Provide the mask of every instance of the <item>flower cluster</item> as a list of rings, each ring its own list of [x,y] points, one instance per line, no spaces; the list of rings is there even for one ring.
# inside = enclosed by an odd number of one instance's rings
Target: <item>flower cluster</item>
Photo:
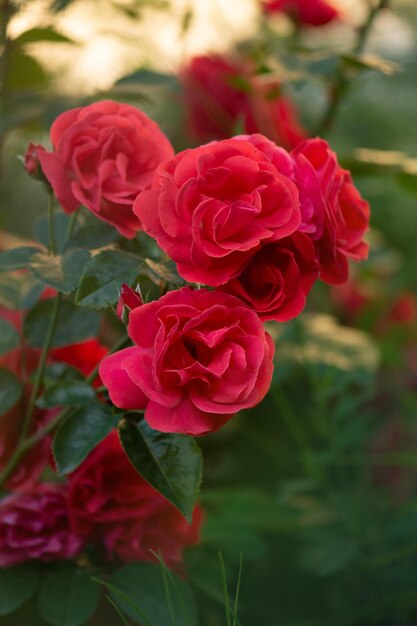
[[[0,501],[0,567],[6,567],[33,560],[53,561],[77,558],[91,543],[107,560],[118,562],[155,560],[153,553],[160,553],[170,567],[178,567],[182,560],[183,548],[197,542],[201,523],[201,511],[197,506],[190,526],[177,509],[148,484],[131,466],[114,432],[104,440],[66,481],[57,483],[40,481],[42,473],[53,465],[50,451],[51,437],[47,434],[23,456],[16,470],[7,481],[6,488],[11,493]],[[16,449],[32,389],[31,376],[39,366],[40,349],[24,347],[13,349],[0,357],[0,367],[17,376],[24,384],[24,394],[6,413],[0,416],[0,470],[4,469]],[[107,353],[107,349],[95,338],[78,343],[54,348],[48,354],[48,364],[65,364],[85,375],[90,374]],[[29,429],[29,435],[40,435],[57,413],[57,409],[42,410],[36,407],[32,414]],[[0,318],[9,321],[21,333],[20,313],[1,307]],[[102,384],[98,377],[94,385]]]
[[[90,455],[65,483],[33,482],[21,491],[11,493],[0,502],[0,566],[5,567],[31,560],[49,561],[66,560],[79,556],[89,543],[109,561],[128,562],[133,560],[150,561],[155,559],[154,553],[160,553],[169,567],[179,567],[184,547],[197,543],[201,521],[201,510],[196,506],[191,526],[187,523],[181,514],[137,473],[130,464],[120,444],[116,433],[111,433]]]
[[[264,327],[265,320],[286,321],[300,314],[316,279],[335,284],[347,280],[349,259],[359,261],[367,256],[367,246],[363,239],[369,223],[369,208],[325,140],[319,138],[302,141],[302,132],[288,124],[275,140],[293,150],[289,151],[257,132],[269,118],[279,130],[277,111],[287,109],[282,119],[291,119],[291,109],[281,98],[259,100],[241,94],[230,81],[238,72],[218,59],[195,60],[184,80],[186,85],[213,64],[222,68],[227,102],[234,101],[229,117],[244,115],[247,134],[223,139],[175,154],[169,141],[155,123],[134,107],[107,101],[68,111],[57,118],[51,129],[52,151],[31,144],[25,159],[27,172],[47,181],[67,214],[82,206],[129,238],[143,229],[177,265],[178,272],[188,284],[145,304],[139,292],[123,285],[117,313],[127,321],[131,345],[105,357],[106,349],[95,340],[50,351],[47,360],[67,363],[87,374],[96,366],[112,403],[120,410],[142,411],[150,427],[160,432],[200,436],[217,430],[241,410],[253,407],[262,401],[272,384],[274,344]],[[75,558],[89,545],[105,558],[122,562],[153,559],[158,550],[171,568],[180,564],[184,547],[197,542],[202,512],[196,506],[190,526],[177,509],[135,471],[113,431],[91,452],[85,461],[64,481],[53,484],[38,481],[50,459],[48,435],[32,448],[6,486],[13,492],[0,502],[0,565],[12,565],[30,559],[49,560]],[[6,465],[17,440],[31,387],[30,374],[39,365],[40,351],[25,349],[25,394],[1,421],[4,443],[0,453],[0,466]],[[38,408],[32,413],[29,434],[42,431],[55,414]],[[22,350],[6,355],[3,365],[21,377]],[[202,113],[195,103],[194,120]]]

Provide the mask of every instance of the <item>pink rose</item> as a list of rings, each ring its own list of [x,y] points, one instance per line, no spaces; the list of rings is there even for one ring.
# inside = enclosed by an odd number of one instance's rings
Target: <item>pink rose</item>
[[[325,0],[263,0],[262,3],[263,10],[268,14],[279,12],[288,14],[291,17],[298,23],[302,25],[317,26],[322,26],[340,17],[340,12],[331,4]]]
[[[299,315],[305,307],[306,297],[318,276],[319,269],[314,246],[308,236],[303,233],[297,232],[292,235],[275,243],[263,247],[252,258],[241,274],[219,289],[236,296],[256,312],[262,320],[275,320],[281,322],[287,321]]]
[[[151,189],[140,194],[134,204],[134,211],[140,220],[145,231],[157,240],[158,244],[177,263],[179,272],[186,280],[214,286],[222,284],[240,273],[250,257],[264,244],[273,242],[291,234],[298,228],[300,221],[299,198],[296,186],[288,177],[281,173],[267,157],[245,138],[215,142],[179,153],[175,158],[161,165],[154,176]]]
[[[321,267],[320,278],[327,283],[336,284],[346,281],[348,276],[348,260],[360,261],[368,257],[368,245],[363,239],[369,227],[370,212],[368,203],[363,199],[353,183],[350,173],[340,167],[336,155],[325,140],[318,138],[305,141],[291,153],[295,165],[294,178],[300,193],[301,211],[302,218],[300,230],[309,234],[315,245]]]
[[[43,483],[39,483],[26,492],[13,494],[0,501],[0,566],[7,567],[30,560],[51,561],[55,560],[70,559],[78,555],[83,546],[83,540],[70,530],[69,526],[66,491],[61,486]]]
[[[257,315],[236,298],[224,293],[203,289],[194,291],[188,287],[172,291],[161,298],[133,310],[129,317],[128,333],[135,345],[107,357],[101,362],[100,375],[114,405],[124,409],[146,408],[144,417],[151,427],[163,432],[176,432],[194,435],[201,435],[217,430],[241,409],[253,407],[263,399],[269,388],[272,379],[274,345]]]
[[[291,149],[307,137],[299,122],[294,105],[282,92],[279,81],[265,74],[259,76],[253,63],[247,59],[233,60],[217,55],[195,57],[181,72],[181,79],[184,86],[187,121],[187,126],[195,138],[203,141],[228,138],[235,134],[237,126],[242,125],[245,133],[263,133],[280,145]]]
[[[99,444],[82,464],[69,478],[69,508],[72,527],[97,545],[103,544],[108,558],[112,559],[117,558],[125,562],[136,560],[147,561],[156,560],[151,551],[158,552],[160,550],[165,561],[171,567],[182,562],[183,548],[198,542],[201,522],[201,512],[198,506],[194,511],[192,524],[190,526],[178,510],[144,480],[131,465],[119,442],[117,435],[114,431],[104,441]]]
[[[139,221],[132,211],[132,204],[138,193],[149,187],[154,172],[161,162],[172,157],[174,153],[172,146],[157,124],[133,106],[109,101],[103,101],[83,107],[72,109],[61,114],[52,125],[51,132],[52,152],[38,150],[37,155],[44,173],[66,213],[72,213],[81,205],[85,206],[97,217],[115,226],[122,235],[131,239],[141,227]]]

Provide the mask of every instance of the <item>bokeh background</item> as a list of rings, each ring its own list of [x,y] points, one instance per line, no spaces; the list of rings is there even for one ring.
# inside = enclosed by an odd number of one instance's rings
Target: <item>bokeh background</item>
[[[338,0],[343,20],[318,28],[295,29],[291,20],[279,14],[266,19],[257,0],[81,0],[15,1],[0,0],[0,168],[0,229],[29,239],[37,217],[45,210],[46,199],[43,187],[28,177],[19,160],[29,140],[47,145],[49,128],[56,115],[69,108],[109,97],[137,105],[158,122],[178,150],[192,145],[180,73],[196,54],[249,55],[275,75],[287,97],[293,100],[307,134],[314,135],[319,128],[341,69],[349,83],[331,124],[321,129],[342,163],[349,167],[372,210],[371,252],[369,260],[353,270],[348,285],[335,289],[319,284],[312,293],[308,311],[292,323],[270,326],[277,343],[276,373],[271,391],[261,407],[241,415],[220,432],[201,441],[206,461],[202,500],[207,513],[201,546],[188,552],[188,577],[195,594],[202,626],[219,626],[225,623],[217,550],[224,555],[231,589],[236,583],[241,555],[243,563],[239,616],[242,626],[337,626],[362,625],[411,626],[417,622],[417,174],[417,1],[393,0],[375,19],[364,49],[366,60],[351,55],[361,25],[377,2],[362,0]],[[14,618],[0,618],[1,625],[44,624],[35,607],[27,606]],[[118,624],[117,617],[106,604],[91,624]],[[132,586],[131,594],[140,601],[140,590]]]

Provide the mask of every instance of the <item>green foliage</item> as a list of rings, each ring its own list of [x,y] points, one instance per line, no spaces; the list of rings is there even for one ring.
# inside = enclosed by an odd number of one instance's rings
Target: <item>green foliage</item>
[[[23,391],[23,385],[19,379],[10,371],[0,367],[0,416],[8,412],[17,402],[21,396]]]
[[[97,314],[93,311],[86,311],[81,309],[69,301],[62,301],[60,309],[59,317],[53,340],[53,347],[59,347],[81,342],[97,335],[98,331],[99,321]],[[33,347],[42,347],[45,338],[53,303],[53,299],[47,299],[39,302],[28,312],[24,320],[23,331],[29,345]]]
[[[87,265],[81,279],[76,296],[77,302],[82,305],[98,309],[106,308],[111,305],[116,303],[119,296],[119,289],[123,283],[131,284],[139,274],[142,262],[134,256],[120,250],[106,250],[93,257]]]
[[[90,618],[97,604],[99,598],[100,588],[91,578],[88,574],[79,569],[65,565],[46,574],[40,586],[39,599],[39,605],[40,611],[45,621],[54,626],[81,626]]]
[[[67,235],[71,218],[66,213],[56,212],[53,221],[53,226],[54,240],[55,240],[58,253],[62,253],[64,251],[67,241]],[[49,222],[48,217],[45,216],[38,219],[35,223],[33,229],[34,237],[48,249],[49,243]]]
[[[26,565],[18,566],[0,569],[0,615],[7,615],[13,612],[22,605],[35,593],[38,582],[38,575],[35,569]]]
[[[63,293],[68,294],[75,290],[77,287],[86,265],[90,259],[90,255],[88,251],[83,249],[71,249],[61,255],[54,255],[38,252],[31,256],[28,265],[34,274],[39,280]]]
[[[110,244],[114,242],[119,236],[115,228],[105,223],[96,223],[80,228],[69,240],[66,245],[67,249],[78,248],[85,248],[89,250],[95,250]]]
[[[115,571],[108,586],[112,598],[124,612],[136,622],[146,624],[146,626],[173,626],[172,614],[177,626],[198,626],[197,611],[194,599],[187,584],[179,578],[172,574],[171,601],[171,611],[167,600],[166,591],[160,565],[144,563],[133,563],[125,566]]]
[[[140,474],[158,491],[168,500],[191,522],[192,514],[199,492],[202,475],[202,458],[200,450],[193,439],[184,435],[168,434],[152,430],[143,420],[135,424],[125,419],[121,424],[119,429],[122,445],[131,462]]]
[[[24,246],[0,252],[0,271],[7,271],[23,269],[27,268],[30,260],[33,255],[40,252],[39,247],[28,246]]]
[[[12,324],[3,319],[0,319],[0,355],[2,355],[17,347],[20,341],[19,336],[16,330]]]
[[[35,304],[44,288],[44,286],[28,274],[16,274],[11,277],[4,273],[0,273],[0,305],[15,310],[20,310],[29,308]]]
[[[78,406],[88,404],[95,399],[95,393],[91,386],[76,379],[74,380],[63,380],[48,387],[44,394],[39,399],[37,402],[37,406],[41,408],[52,408],[58,406]]]
[[[13,46],[15,47],[33,43],[40,42],[69,43],[76,43],[72,39],[58,32],[51,27],[45,27],[43,28],[32,28],[22,33],[13,40]]]
[[[53,452],[59,475],[66,474],[75,470],[95,447],[112,431],[120,419],[120,415],[113,412],[108,405],[90,402],[69,415],[57,431],[53,443]],[[71,397],[69,402],[62,402],[62,405],[85,404]]]

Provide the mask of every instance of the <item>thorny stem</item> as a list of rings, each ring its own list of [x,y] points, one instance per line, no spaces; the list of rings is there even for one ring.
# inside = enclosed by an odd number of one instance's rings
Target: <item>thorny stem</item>
[[[344,96],[350,85],[350,81],[345,72],[341,63],[339,63],[331,91],[331,96],[328,107],[321,122],[320,123],[315,134],[320,135],[331,128],[338,112]],[[353,54],[358,54],[362,52],[366,44],[367,38],[376,18],[381,11],[389,6],[389,0],[379,0],[378,4],[369,11],[367,19],[364,23],[358,30],[358,35],[356,43],[352,51]]]

